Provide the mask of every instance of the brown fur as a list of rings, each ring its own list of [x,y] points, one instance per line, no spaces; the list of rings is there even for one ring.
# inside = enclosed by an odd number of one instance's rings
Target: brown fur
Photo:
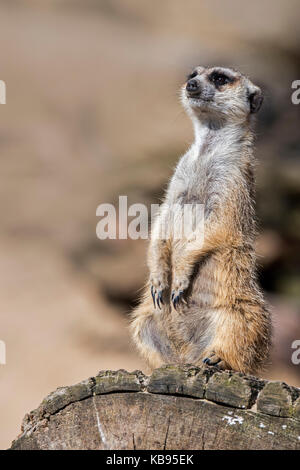
[[[230,70],[235,79],[234,83],[213,90],[209,78],[212,69],[198,67],[198,75],[204,95],[210,96],[210,101],[190,99],[183,86],[183,102],[194,123],[196,138],[193,145],[180,161],[168,188],[162,210],[156,219],[154,231],[167,221],[168,207],[197,202],[204,204],[204,242],[200,244],[198,239],[174,238],[172,230],[165,239],[152,238],[148,255],[150,278],[146,286],[141,303],[132,314],[131,330],[135,344],[151,368],[172,362],[201,364],[205,357],[208,364],[216,364],[221,368],[231,369],[247,373],[254,373],[264,364],[268,356],[271,339],[271,322],[269,312],[257,283],[256,276],[254,245],[255,236],[254,187],[254,160],[252,148],[251,114],[249,100],[262,92],[240,73]],[[177,305],[172,302],[172,297],[180,296]],[[154,293],[155,307],[152,300],[150,287]],[[160,293],[163,303],[157,301]]]

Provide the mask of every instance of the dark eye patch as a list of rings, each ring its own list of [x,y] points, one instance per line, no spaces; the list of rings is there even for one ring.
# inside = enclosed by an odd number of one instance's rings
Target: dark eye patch
[[[196,70],[194,71],[187,76],[187,80],[189,80],[196,77],[198,74],[198,73]]]
[[[209,79],[217,88],[225,85],[234,82],[234,78],[227,75],[225,73],[214,71],[209,75]]]

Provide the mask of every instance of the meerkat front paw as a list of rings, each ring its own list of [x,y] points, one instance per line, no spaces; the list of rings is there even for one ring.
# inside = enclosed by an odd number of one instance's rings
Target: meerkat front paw
[[[185,290],[188,288],[189,284],[189,278],[188,276],[184,276],[178,277],[176,275],[173,284],[173,286],[171,298],[174,308],[177,309],[177,308],[180,303],[181,302],[186,303],[184,296]]]
[[[158,307],[160,310],[162,305],[164,304],[164,293],[168,286],[167,282],[164,278],[164,276],[152,275],[150,278],[150,285],[151,295],[153,300],[154,308]]]

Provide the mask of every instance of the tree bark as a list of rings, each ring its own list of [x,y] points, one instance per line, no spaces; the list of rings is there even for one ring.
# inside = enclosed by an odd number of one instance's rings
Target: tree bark
[[[24,417],[20,436],[12,444],[11,449],[149,449],[153,450],[224,449],[300,449],[300,390],[280,382],[269,382],[234,372],[222,372],[215,368],[200,368],[188,365],[184,366],[169,365],[155,370],[149,378],[139,371],[130,373],[126,371],[101,371],[98,375],[73,386],[60,388],[46,397],[39,407]]]

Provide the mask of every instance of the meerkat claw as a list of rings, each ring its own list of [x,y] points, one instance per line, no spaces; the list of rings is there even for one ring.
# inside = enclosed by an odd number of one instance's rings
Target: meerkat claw
[[[164,302],[163,299],[163,295],[162,291],[159,291],[158,294],[158,300],[163,306]]]
[[[176,296],[173,300],[173,305],[175,309],[176,311],[177,309],[177,305],[179,302],[178,296]]]
[[[155,308],[156,308],[155,297],[154,289],[152,285],[151,288],[151,293],[153,301],[154,307]]]
[[[217,357],[214,353],[209,357],[204,358],[202,362],[206,364],[211,366],[218,365],[222,360],[218,355]]]
[[[215,365],[217,365],[220,361],[221,363],[221,359],[220,358],[216,361],[213,362],[210,358],[205,358],[203,361],[203,363],[205,363],[212,366]]]
[[[161,311],[161,305],[164,305],[163,296],[163,291],[161,290],[157,291],[154,286],[151,286],[151,294],[153,302],[154,308],[158,307]]]
[[[180,302],[186,303],[184,299],[183,298],[184,291],[183,290],[179,290],[177,296],[175,291],[172,292],[172,297],[171,297],[173,305],[175,309],[176,311],[178,306]]]

